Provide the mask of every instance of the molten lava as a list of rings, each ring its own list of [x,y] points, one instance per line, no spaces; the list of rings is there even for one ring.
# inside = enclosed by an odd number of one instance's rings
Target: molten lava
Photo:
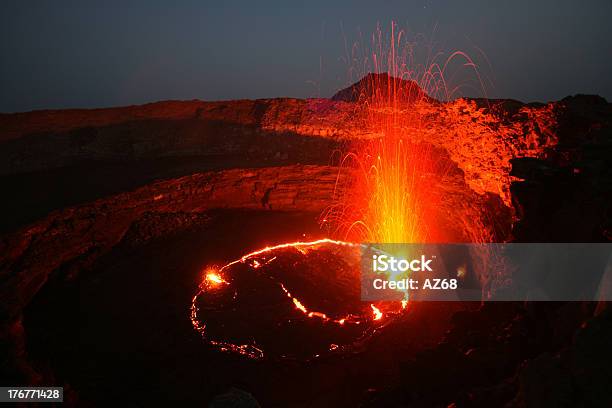
[[[392,243],[439,242],[454,240],[440,230],[433,210],[438,207],[443,192],[437,191],[435,186],[447,171],[437,159],[431,144],[422,143],[434,117],[427,114],[429,108],[439,103],[434,97],[446,100],[454,95],[448,90],[444,72],[453,59],[464,58],[464,65],[473,68],[474,64],[465,53],[455,52],[443,63],[438,63],[435,58],[424,64],[415,64],[414,59],[414,44],[392,23],[389,37],[385,39],[380,27],[375,33],[363,64],[367,72],[362,80],[339,96],[357,102],[358,109],[365,111],[366,125],[373,137],[368,140],[353,143],[341,162],[341,168],[353,170],[358,176],[347,186],[341,186],[342,195],[338,204],[329,208],[322,218],[322,223],[347,240],[355,242]]]
[[[318,241],[286,243],[254,251],[215,270],[206,270],[198,292],[192,301],[191,320],[194,327],[211,345],[220,350],[235,352],[253,358],[262,358],[265,354],[272,357],[309,359],[331,352],[347,351],[367,339],[379,329],[401,315],[406,304],[384,302],[365,304],[360,300],[360,277],[361,245],[328,239]],[[316,336],[307,346],[302,343],[304,337]],[[292,293],[297,290],[304,294],[298,298]]]

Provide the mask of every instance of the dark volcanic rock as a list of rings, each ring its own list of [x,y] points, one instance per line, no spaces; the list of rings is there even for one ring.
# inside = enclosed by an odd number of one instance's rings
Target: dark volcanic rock
[[[395,78],[386,73],[369,73],[357,82],[347,88],[340,90],[330,98],[335,101],[355,102],[362,101],[382,101],[387,102],[393,94],[400,103],[412,103],[416,101],[426,101],[432,103],[436,101],[424,92],[416,81]]]
[[[518,158],[512,160],[512,175],[522,180],[512,183],[511,190],[519,222],[515,224],[514,235],[519,242],[605,242],[611,239],[612,223],[612,109],[602,98],[578,96],[564,99],[558,126],[559,143],[542,158]]]
[[[605,384],[610,375],[610,353],[608,345],[610,341],[609,310],[592,318],[593,308],[575,303],[541,303],[535,307],[511,303],[486,304],[478,310],[457,312],[452,320],[453,324],[442,342],[435,347],[418,353],[415,358],[401,364],[402,378],[400,386],[370,396],[366,407],[381,407],[412,406],[419,407],[440,406],[469,407],[514,406],[520,407],[561,406],[580,406],[609,407],[610,399]],[[571,323],[571,334],[558,337],[558,329],[564,317],[578,311],[581,317]],[[583,327],[585,319],[590,322]]]
[[[145,212],[143,216],[134,221],[124,235],[120,244],[129,247],[134,247],[139,246],[156,239],[181,232],[187,229],[200,228],[210,221],[210,217],[204,213],[174,212]]]
[[[586,406],[596,406],[607,407],[612,406],[612,394],[610,390],[610,378],[612,378],[612,350],[610,346],[612,342],[612,312],[609,308],[589,321],[576,333],[575,346],[568,353],[571,359],[571,370],[573,379],[580,397],[584,402]]]

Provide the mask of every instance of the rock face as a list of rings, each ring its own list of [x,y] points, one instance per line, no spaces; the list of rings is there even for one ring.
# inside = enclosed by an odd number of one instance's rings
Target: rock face
[[[123,236],[120,244],[129,248],[135,248],[162,237],[168,236],[188,230],[201,228],[209,223],[211,219],[206,213],[194,212],[186,212],[182,211],[176,212],[158,212],[150,211],[143,214],[133,222]]]
[[[67,262],[83,257],[97,257],[118,243],[133,223],[146,213],[182,212],[197,213],[216,208],[229,208],[320,211],[332,203],[335,188],[339,175],[337,169],[331,167],[311,166],[278,167],[255,170],[230,170],[223,172],[204,173],[152,184],[134,191],[99,200],[92,203],[54,212],[44,219],[12,234],[4,236],[0,244],[0,276],[3,281],[0,296],[3,300],[0,312],[5,320],[13,319],[44,284],[50,272]],[[132,232],[139,230],[138,225],[134,225]]]
[[[11,174],[51,169],[88,161],[117,161],[126,162],[150,159],[199,157],[204,161],[221,157],[235,161],[246,160],[297,162],[325,162],[330,158],[321,154],[334,148],[333,141],[314,137],[319,135],[316,129],[298,133],[295,126],[281,120],[282,125],[274,127],[267,124],[262,116],[265,111],[281,105],[286,116],[292,117],[296,103],[299,110],[303,110],[304,101],[252,101],[221,103],[189,102],[183,103],[160,102],[158,109],[145,110],[149,105],[141,106],[143,113],[134,108],[126,108],[127,112],[115,109],[92,110],[89,114],[79,112],[31,113],[24,120],[40,121],[47,124],[48,128],[36,133],[19,133],[31,131],[30,126],[18,130],[8,126],[0,131],[0,136],[3,140],[1,174]],[[124,120],[130,111],[134,115]],[[178,110],[173,116],[171,108]]]
[[[559,118],[558,144],[540,159],[530,158],[517,158],[510,161],[513,167],[511,175],[518,179],[512,185],[511,189],[519,220],[516,224],[514,234],[518,241],[553,242],[607,242],[612,238],[612,110],[609,104],[600,98],[581,96],[563,99],[565,108]]]
[[[239,161],[282,164],[302,163],[326,165],[335,150],[346,151],[346,144],[356,140],[382,136],[377,123],[385,113],[375,112],[360,105],[339,100],[319,99],[267,99],[250,101],[210,102],[167,102],[124,108],[62,111],[44,111],[0,116],[0,175],[47,170],[91,161],[133,163],[140,161],[174,158],[199,158],[204,162],[220,157],[233,158],[231,167],[242,167]],[[424,141],[447,150],[451,157],[464,172],[468,184],[479,194],[487,192],[499,195],[510,206],[510,159],[518,157],[540,157],[557,142],[559,127],[557,122],[572,101],[533,106],[497,101],[486,102],[462,99],[446,103],[432,103],[421,97],[406,115],[419,119],[402,121],[400,131],[410,136],[417,142]]]

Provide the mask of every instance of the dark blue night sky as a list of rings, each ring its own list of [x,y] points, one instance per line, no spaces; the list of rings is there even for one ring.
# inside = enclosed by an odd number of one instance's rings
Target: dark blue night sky
[[[411,33],[423,33],[442,51],[462,50],[472,55],[493,85],[487,85],[488,96],[533,101],[555,100],[574,93],[595,93],[612,100],[612,1],[435,1],[247,1],[150,1],[34,1],[2,2],[0,17],[0,111],[9,112],[48,108],[118,106],[170,99],[199,99],[208,100],[277,97],[326,97],[348,84],[348,66],[344,60],[345,42],[352,43],[372,33],[378,22],[387,30],[392,19]]]

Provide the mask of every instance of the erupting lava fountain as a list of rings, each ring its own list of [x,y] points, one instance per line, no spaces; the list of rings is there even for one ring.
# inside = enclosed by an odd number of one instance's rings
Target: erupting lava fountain
[[[355,102],[356,109],[365,111],[371,138],[354,141],[343,154],[339,171],[352,173],[348,185],[337,186],[338,201],[321,215],[321,224],[332,236],[342,240],[324,239],[311,242],[284,243],[252,252],[219,268],[206,268],[191,307],[191,320],[195,329],[215,348],[255,358],[271,357],[307,360],[329,353],[357,350],[375,333],[402,315],[407,308],[408,295],[400,302],[363,303],[360,299],[359,273],[362,243],[412,243],[443,242],[455,239],[440,228],[435,211],[444,192],[430,182],[442,176],[446,170],[431,145],[415,142],[430,118],[426,114],[428,108],[454,96],[447,88],[444,75],[449,62],[454,59],[463,59],[463,65],[475,70],[475,65],[465,53],[455,52],[443,63],[438,63],[439,53],[433,60],[421,65],[414,64],[413,46],[393,24],[387,39],[379,28],[373,36],[369,56],[362,61],[365,75],[361,81],[336,95],[337,99]],[[464,223],[471,241],[483,242],[482,227],[466,219]],[[460,211],[452,216],[461,217]]]

